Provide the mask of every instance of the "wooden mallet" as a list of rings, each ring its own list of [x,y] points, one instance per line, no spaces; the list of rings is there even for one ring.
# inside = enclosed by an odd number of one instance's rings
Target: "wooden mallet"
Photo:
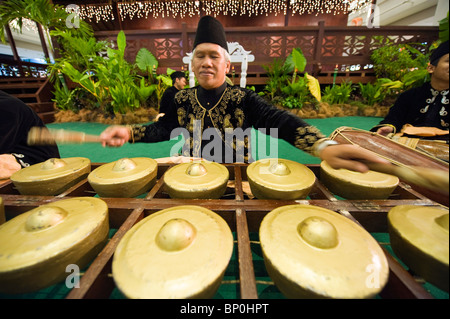
[[[83,132],[72,131],[61,129],[50,129],[43,127],[32,127],[28,134],[27,141],[28,145],[55,145],[56,143],[63,144],[76,143],[74,144],[91,143],[96,143],[101,142],[100,136],[95,135],[87,134]]]
[[[430,168],[404,165],[399,166],[392,164],[371,163],[365,162],[371,170],[396,176],[400,179],[408,183],[426,188],[439,193],[449,195],[449,176],[447,171],[439,170]]]

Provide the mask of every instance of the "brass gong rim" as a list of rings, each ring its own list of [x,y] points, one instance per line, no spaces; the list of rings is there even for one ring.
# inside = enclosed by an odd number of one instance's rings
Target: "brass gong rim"
[[[114,280],[119,289],[129,298],[186,298],[203,296],[204,291],[217,286],[229,262],[233,249],[233,237],[228,225],[219,215],[208,209],[199,206],[189,205],[183,205],[161,210],[146,217],[130,229],[119,243],[114,255],[112,267]],[[170,228],[166,233],[166,227],[172,223],[178,223],[181,219],[184,225],[189,224],[188,231],[190,239],[186,241],[182,240],[178,241],[177,235],[176,245],[166,245],[161,236],[172,232]],[[183,230],[187,229],[182,225]]]

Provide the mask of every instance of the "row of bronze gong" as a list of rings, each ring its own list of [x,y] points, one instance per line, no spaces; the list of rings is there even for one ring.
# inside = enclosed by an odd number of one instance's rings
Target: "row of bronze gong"
[[[275,208],[286,205],[299,204],[314,205],[340,213],[364,227],[368,232],[387,233],[387,214],[391,208],[400,205],[442,206],[414,190],[402,181],[389,198],[384,200],[344,200],[336,197],[319,181],[320,167],[314,164],[306,166],[313,171],[317,179],[307,199],[301,200],[265,200],[253,198],[249,192],[246,172],[247,164],[224,164],[229,171],[230,177],[226,193],[219,199],[171,199],[164,190],[164,173],[175,164],[159,163],[156,184],[144,197],[132,198],[101,198],[107,203],[109,210],[109,224],[111,229],[118,229],[113,236],[91,264],[82,277],[79,288],[71,290],[66,298],[73,299],[96,298],[108,298],[115,287],[111,274],[111,264],[115,249],[123,236],[132,226],[145,217],[160,210],[179,205],[198,205],[209,209],[222,216],[236,235],[237,245],[237,257],[239,261],[239,279],[240,299],[254,299],[258,297],[249,233],[257,232],[264,216]],[[66,198],[97,195],[85,178],[61,194],[54,196],[42,196],[20,195],[10,180],[0,183],[0,196],[3,200],[6,218],[9,219],[36,207]],[[380,294],[381,298],[433,298],[431,294],[424,289],[420,279],[408,272],[388,251],[383,248],[388,260],[390,272],[388,283]],[[92,163],[92,169],[99,167],[102,163]]]

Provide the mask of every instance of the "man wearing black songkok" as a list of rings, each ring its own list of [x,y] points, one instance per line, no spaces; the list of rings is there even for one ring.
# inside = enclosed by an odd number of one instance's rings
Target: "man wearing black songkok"
[[[8,178],[16,171],[28,166],[42,162],[50,158],[59,158],[60,154],[56,145],[44,146],[29,146],[27,143],[27,138],[30,128],[35,126],[44,127],[44,123],[34,111],[22,101],[0,90],[0,179],[4,178]]]
[[[394,134],[399,133],[405,136],[416,138],[439,140],[444,140],[449,141],[449,42],[445,41],[436,49],[432,52],[427,70],[431,75],[431,81],[426,83],[419,87],[408,90],[402,93],[391,108],[387,116],[376,126],[371,130],[383,135]]]
[[[101,135],[103,145],[120,146],[127,142],[155,142],[167,140],[183,133],[187,142],[183,148],[183,155],[198,157],[222,163],[239,162],[249,162],[253,160],[249,151],[249,132],[252,127],[282,139],[302,150],[326,160],[332,167],[350,169],[363,172],[368,170],[367,166],[357,159],[363,159],[376,162],[386,162],[368,151],[350,144],[340,145],[326,138],[316,127],[312,126],[293,114],[274,107],[253,91],[226,83],[226,77],[231,65],[225,33],[222,25],[216,18],[205,16],[199,20],[192,56],[191,65],[199,85],[195,87],[179,91],[166,113],[159,121],[149,125],[123,126],[113,126],[106,129]]]
[[[175,71],[170,75],[172,80],[172,86],[166,89],[161,99],[159,113],[166,113],[170,104],[172,103],[173,99],[178,91],[182,89],[186,86],[187,82],[185,73],[181,71]]]

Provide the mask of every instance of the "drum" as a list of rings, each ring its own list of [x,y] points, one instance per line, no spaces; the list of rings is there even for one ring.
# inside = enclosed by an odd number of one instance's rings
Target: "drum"
[[[130,229],[121,240],[115,252],[112,267],[114,281],[121,292],[128,298],[162,298],[166,299],[195,298],[210,298],[214,296],[220,284],[231,257],[233,249],[233,236],[227,223],[216,213],[200,206],[186,205],[165,209],[150,215],[142,220]]]
[[[446,162],[449,162],[449,145],[445,141],[435,140],[428,140],[416,138],[412,138],[404,136],[399,137],[395,135],[391,137],[392,140],[417,150],[421,152],[430,156],[435,157]]]
[[[431,168],[432,169],[442,170],[444,174],[449,174],[449,163],[423,152],[392,140],[376,133],[354,128],[344,127],[340,127],[331,134],[330,138],[342,144],[352,144],[357,145],[371,151],[397,165],[407,165]],[[446,206],[449,206],[449,198],[441,193],[416,185],[410,185],[413,189],[431,199]]]

